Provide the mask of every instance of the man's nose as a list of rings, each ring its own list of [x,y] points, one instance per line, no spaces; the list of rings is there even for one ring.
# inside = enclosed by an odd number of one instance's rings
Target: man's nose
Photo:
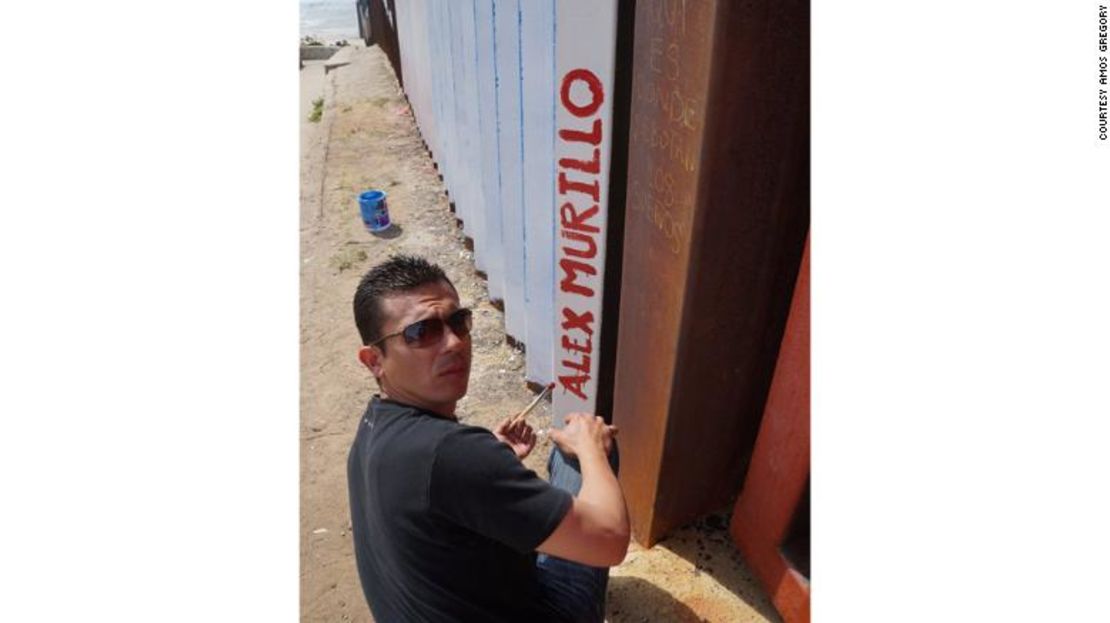
[[[457,335],[454,330],[445,324],[444,328],[445,338],[445,350],[452,350],[462,348],[466,338],[462,338]]]

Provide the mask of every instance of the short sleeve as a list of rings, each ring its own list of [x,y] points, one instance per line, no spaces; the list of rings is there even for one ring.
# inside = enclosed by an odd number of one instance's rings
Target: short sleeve
[[[455,523],[523,553],[532,551],[551,535],[573,503],[570,493],[552,486],[523,465],[508,446],[498,440],[487,430],[475,427],[461,427],[444,437],[438,445],[429,483],[429,500],[431,509]]]

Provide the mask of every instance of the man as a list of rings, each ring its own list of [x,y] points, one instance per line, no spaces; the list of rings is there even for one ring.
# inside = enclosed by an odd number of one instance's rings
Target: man
[[[363,344],[357,356],[375,377],[383,395],[374,395],[361,421],[348,458],[348,479],[356,559],[363,590],[376,621],[386,623],[397,621],[603,621],[608,568],[624,559],[629,539],[629,524],[623,496],[615,476],[616,450],[613,428],[589,414],[570,414],[563,429],[550,432],[555,445],[548,463],[552,484],[545,482],[520,462],[535,447],[535,433],[527,424],[503,421],[493,431],[457,423],[455,404],[467,391],[471,359],[471,311],[461,308],[457,292],[440,268],[418,257],[397,256],[373,268],[363,278],[354,297],[355,319]]]

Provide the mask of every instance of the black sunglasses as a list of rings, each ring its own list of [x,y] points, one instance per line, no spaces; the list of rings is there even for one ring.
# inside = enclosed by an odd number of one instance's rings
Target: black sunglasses
[[[391,337],[402,335],[406,344],[418,348],[422,348],[438,343],[443,334],[445,324],[460,339],[466,338],[470,333],[472,325],[472,313],[470,309],[460,308],[454,312],[444,320],[438,317],[430,317],[410,324],[400,331],[384,336],[371,343],[370,347],[376,345]]]

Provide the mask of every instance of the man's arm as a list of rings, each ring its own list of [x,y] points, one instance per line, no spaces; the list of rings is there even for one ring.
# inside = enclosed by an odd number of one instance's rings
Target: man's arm
[[[612,431],[601,418],[585,414],[569,414],[566,419],[567,425],[561,430],[552,430],[551,438],[566,455],[577,456],[582,473],[582,486],[571,507],[551,535],[536,548],[540,552],[588,565],[601,567],[617,565],[625,558],[630,536],[629,520],[623,495],[616,477],[607,460],[606,448],[610,445]]]

